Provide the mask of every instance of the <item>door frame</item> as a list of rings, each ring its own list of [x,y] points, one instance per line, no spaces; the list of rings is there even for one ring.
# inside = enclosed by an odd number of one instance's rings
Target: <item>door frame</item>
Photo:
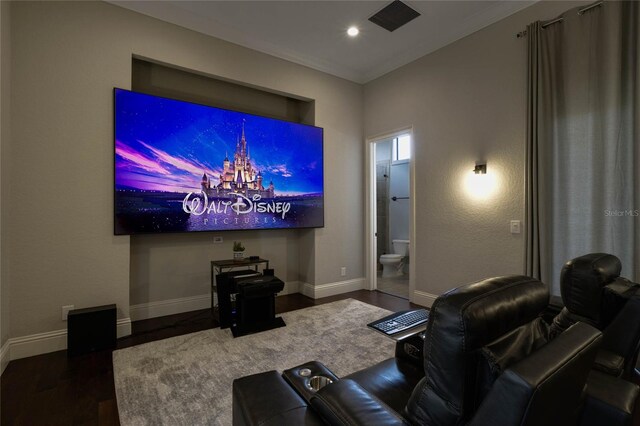
[[[411,142],[410,150],[411,154],[409,162],[409,194],[410,198],[409,215],[409,237],[410,241],[409,248],[410,255],[409,272],[409,300],[414,303],[415,297],[415,280],[416,260],[415,223],[415,142],[413,126],[407,126],[392,131],[366,137],[365,157],[366,161],[365,168],[365,201],[366,215],[365,250],[366,256],[365,267],[368,290],[377,290],[377,243],[375,235],[376,231],[376,214],[377,208],[376,195],[376,162],[375,143],[409,133]]]

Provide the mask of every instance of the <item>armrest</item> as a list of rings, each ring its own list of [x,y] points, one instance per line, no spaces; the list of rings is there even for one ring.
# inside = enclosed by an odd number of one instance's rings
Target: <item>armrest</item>
[[[598,353],[596,357],[594,368],[595,369],[616,377],[621,376],[623,372],[625,359],[621,356],[603,349],[601,349]]]
[[[244,377],[234,380],[232,389],[233,399],[233,417],[232,422],[234,426],[267,426],[292,425],[319,426],[323,424],[319,417],[311,410],[307,404],[285,381],[277,371],[270,371]]]
[[[598,371],[592,371],[589,376],[586,388],[586,397],[580,426],[596,426],[600,425],[617,426],[631,426],[633,422],[634,409],[640,392],[640,388],[634,384]]]
[[[637,320],[640,313],[640,295],[637,294],[630,298],[616,317],[603,332],[603,340],[602,349],[618,355],[624,358],[624,372],[627,377],[631,376],[632,370],[634,367],[633,362],[638,352],[640,340],[640,321]]]
[[[581,322],[572,326],[553,340],[529,356],[516,363],[499,376],[472,419],[470,425],[516,425],[527,424],[532,425],[575,424],[579,414],[577,410],[580,405],[585,384],[601,342],[601,333],[595,328]]]
[[[408,425],[400,415],[385,404],[370,394],[354,381],[349,379],[343,379],[319,390],[311,400],[311,405],[328,425],[392,425]]]
[[[423,370],[424,366],[424,340],[425,332],[421,331],[404,339],[397,341],[395,351],[395,358],[402,358],[412,363]]]

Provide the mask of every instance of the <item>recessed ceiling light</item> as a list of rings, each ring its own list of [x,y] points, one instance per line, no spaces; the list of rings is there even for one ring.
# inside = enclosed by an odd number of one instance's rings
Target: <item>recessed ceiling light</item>
[[[347,33],[349,36],[354,37],[358,35],[359,34],[359,30],[357,27],[353,26],[349,28],[348,27]]]

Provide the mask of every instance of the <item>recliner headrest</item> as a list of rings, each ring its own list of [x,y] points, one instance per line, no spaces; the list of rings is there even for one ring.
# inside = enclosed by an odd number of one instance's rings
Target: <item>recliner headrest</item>
[[[561,273],[561,295],[566,308],[572,313],[586,318],[596,322],[600,321],[601,302],[603,287],[612,282],[621,274],[621,262],[615,255],[600,253],[591,253],[568,261],[563,267]]]
[[[549,292],[547,286],[538,280],[524,276],[506,276],[487,279],[454,289],[442,295],[452,310],[457,310],[464,325],[465,335],[465,351],[471,351],[484,346],[507,333],[519,327],[536,319],[549,303]]]

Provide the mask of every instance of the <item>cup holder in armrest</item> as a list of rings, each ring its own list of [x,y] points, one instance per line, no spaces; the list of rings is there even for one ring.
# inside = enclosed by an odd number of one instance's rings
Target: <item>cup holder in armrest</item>
[[[319,391],[321,389],[327,385],[333,383],[332,379],[328,377],[317,375],[319,376],[314,376],[308,379],[306,384],[309,389],[315,392]]]
[[[317,391],[326,386],[339,380],[337,376],[321,363],[316,361],[312,361],[284,371],[283,377],[303,399],[310,403],[311,398]]]

